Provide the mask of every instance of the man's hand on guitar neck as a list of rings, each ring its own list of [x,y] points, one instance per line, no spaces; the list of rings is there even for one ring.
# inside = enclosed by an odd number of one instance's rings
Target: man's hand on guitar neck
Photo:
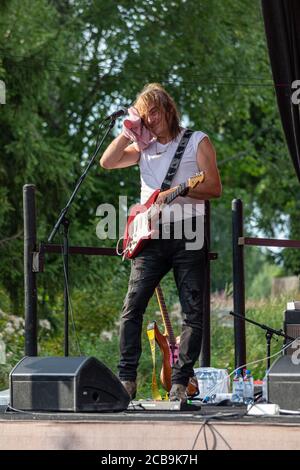
[[[178,186],[176,186],[164,191],[160,192],[155,202],[156,204],[161,205],[165,202],[166,197],[168,196],[178,188]]]
[[[155,202],[156,204],[161,205],[163,204],[167,196],[172,193],[174,189],[173,188],[168,190],[160,192]]]

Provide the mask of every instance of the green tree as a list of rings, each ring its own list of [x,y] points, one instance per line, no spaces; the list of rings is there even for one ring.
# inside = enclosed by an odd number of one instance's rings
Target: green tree
[[[101,118],[120,105],[130,105],[145,82],[155,81],[162,82],[178,103],[185,124],[207,132],[216,146],[224,191],[221,200],[212,202],[213,231],[212,248],[219,250],[218,273],[212,286],[220,289],[232,280],[230,248],[231,230],[230,210],[232,197],[243,197],[247,220],[253,219],[257,227],[271,233],[286,213],[295,213],[288,186],[292,181],[293,191],[297,191],[296,182],[283,137],[273,88],[259,0],[229,0],[222,2],[215,0],[134,1],[122,0],[118,2],[73,0],[57,1],[36,0],[1,2],[0,39],[0,77],[7,84],[7,105],[1,106],[0,163],[0,243],[1,257],[0,282],[9,293],[15,312],[22,312],[23,283],[22,276],[22,185],[29,182],[37,185],[39,239],[46,239],[95,145]],[[95,229],[97,223],[96,208],[102,201],[118,205],[118,194],[127,194],[129,205],[138,199],[139,177],[138,168],[108,172],[94,166],[69,213],[72,221],[70,237],[72,244],[93,245],[105,244],[97,239]],[[87,297],[94,295],[99,281],[118,274],[111,260],[86,258],[72,260],[71,286],[87,291]],[[61,260],[56,257],[48,258],[47,273],[39,277],[43,302],[51,311],[51,303],[61,289],[62,273]]]

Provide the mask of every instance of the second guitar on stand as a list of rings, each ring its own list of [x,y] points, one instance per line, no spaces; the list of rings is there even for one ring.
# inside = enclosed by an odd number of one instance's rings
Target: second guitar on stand
[[[172,367],[178,359],[180,346],[180,340],[175,337],[165,302],[161,287],[158,285],[155,291],[159,305],[165,329],[164,333],[160,332],[158,327],[156,321],[149,323],[147,330],[154,330],[155,340],[159,347],[162,355],[162,366],[160,376],[161,383],[164,389],[169,392],[171,388],[171,381]],[[198,382],[196,377],[191,377],[187,386],[187,396],[192,397],[199,394]]]

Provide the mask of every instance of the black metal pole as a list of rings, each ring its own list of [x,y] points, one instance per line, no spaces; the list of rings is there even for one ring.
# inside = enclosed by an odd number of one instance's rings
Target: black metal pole
[[[243,205],[241,199],[234,199],[232,202],[232,239],[233,261],[233,296],[234,312],[242,316],[245,316],[245,292],[244,269],[244,249],[243,245],[239,245],[238,242],[239,237],[243,237]],[[235,368],[239,367],[246,363],[246,346],[245,321],[244,321],[236,317],[234,319],[235,358]]]
[[[36,275],[33,271],[33,252],[36,251],[36,221],[35,198],[35,186],[31,184],[26,184],[23,188],[23,204],[24,226],[24,282],[25,304],[25,356],[37,356],[37,298]]]
[[[201,352],[200,359],[200,367],[209,367],[211,359],[211,343],[210,310],[210,262],[209,257],[211,237],[210,232],[210,202],[206,200],[205,205],[204,230],[204,234],[206,242],[206,255],[205,278],[204,303],[203,326],[203,332]]]
[[[265,335],[266,336],[267,346],[267,370],[268,372],[270,368],[270,364],[271,348],[271,342],[273,334],[272,332],[268,331],[267,331]]]

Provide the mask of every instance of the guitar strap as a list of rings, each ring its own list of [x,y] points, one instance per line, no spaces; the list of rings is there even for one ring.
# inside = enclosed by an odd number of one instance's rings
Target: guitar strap
[[[179,167],[180,162],[193,131],[189,129],[187,129],[184,133],[180,141],[172,160],[166,175],[162,184],[160,190],[163,191],[170,189],[173,179]]]

